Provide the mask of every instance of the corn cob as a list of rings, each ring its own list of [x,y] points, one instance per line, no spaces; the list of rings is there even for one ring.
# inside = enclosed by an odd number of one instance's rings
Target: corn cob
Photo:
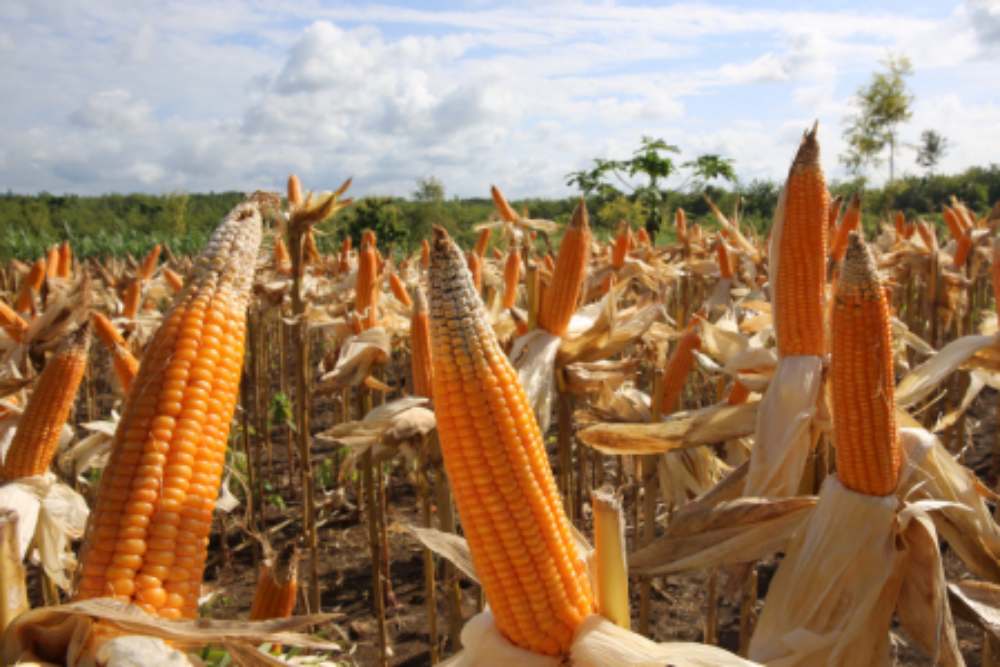
[[[499,189],[495,185],[491,185],[491,196],[501,219],[507,222],[513,222],[519,219],[520,216],[516,213]]]
[[[503,308],[508,309],[513,308],[517,300],[517,294],[521,270],[521,256],[519,250],[515,244],[509,252],[505,265],[504,274],[504,285]]]
[[[552,281],[545,293],[539,313],[538,320],[539,326],[557,336],[564,336],[571,318],[576,309],[585,277],[589,258],[591,235],[585,203],[581,197],[560,245],[558,258],[553,274]]]
[[[298,565],[297,560],[297,553],[293,555],[285,568],[280,568],[272,557],[267,559],[260,565],[259,576],[249,616],[250,620],[262,620],[282,618],[286,618],[291,615],[295,608],[298,587],[297,576]]]
[[[426,270],[430,268],[430,246],[428,240],[424,239],[421,244],[421,267]]]
[[[48,251],[46,261],[46,277],[50,279],[58,277],[59,266],[60,262],[58,245],[52,245]]]
[[[311,226],[306,233],[304,240],[303,255],[304,265],[318,265],[321,261],[321,256],[318,249],[313,228]]]
[[[954,258],[954,265],[957,270],[961,270],[965,265],[972,247],[971,229],[962,233],[957,242]]]
[[[846,250],[848,237],[850,233],[855,231],[860,227],[861,211],[861,201],[857,192],[852,197],[849,203],[843,219],[840,225],[837,229],[831,246],[830,255],[834,262],[839,263],[843,260]]]
[[[40,258],[34,262],[30,270],[21,283],[14,306],[15,310],[21,313],[26,313],[33,312],[34,308],[34,295],[39,292],[45,279],[45,260]]]
[[[745,403],[748,399],[751,393],[748,387],[737,379],[733,384],[733,385],[727,397],[727,404],[732,405],[739,405]]]
[[[725,242],[722,238],[718,238],[716,242],[716,247],[717,259],[719,266],[721,279],[733,279],[733,269],[731,259]]]
[[[485,227],[480,232],[474,247],[474,251],[479,257],[484,258],[491,234],[491,228]]]
[[[429,317],[427,301],[422,289],[418,285],[414,290],[414,305],[411,317],[410,337],[411,343],[411,361],[413,381],[413,393],[417,396],[431,397],[433,372]]]
[[[701,341],[698,329],[699,316],[694,316],[675,347],[666,364],[663,381],[663,392],[661,404],[661,411],[665,416],[677,410],[686,380],[694,365],[694,350],[701,349]]]
[[[952,236],[956,241],[962,237],[964,230],[962,225],[956,212],[950,207],[945,206],[943,210],[943,218]]]
[[[148,611],[168,618],[195,617],[214,505],[219,490],[229,430],[239,388],[244,349],[245,311],[261,236],[261,216],[255,201],[239,204],[219,226],[193,268],[187,284],[149,344],[123,411],[85,538],[77,599],[110,595],[142,606]]]
[[[84,326],[71,333],[45,365],[18,423],[17,429],[3,462],[1,478],[7,481],[42,474],[47,471],[58,446],[60,432],[72,408],[77,390],[86,368],[90,336],[88,329]]]
[[[397,272],[392,272],[389,277],[390,288],[393,294],[406,308],[410,308],[413,303],[402,281]]]
[[[638,244],[647,247],[651,246],[651,240],[649,235],[645,227],[641,226],[637,229],[636,239]]]
[[[615,269],[619,269],[623,267],[629,251],[633,244],[631,229],[628,224],[623,221],[615,238],[612,254],[611,266]]]
[[[917,231],[928,249],[933,252],[938,249],[938,244],[936,234],[931,226],[924,221],[921,220],[916,223]]]
[[[10,338],[16,342],[21,342],[29,327],[28,323],[13,309],[9,307],[6,303],[0,300],[0,326],[7,334]]]
[[[897,211],[894,217],[894,227],[897,239],[902,239],[906,238],[906,231],[907,225],[903,211]]]
[[[149,280],[154,274],[157,268],[160,256],[162,252],[162,245],[158,243],[154,245],[143,259],[137,272],[137,276],[142,280]]]
[[[479,255],[474,252],[469,252],[467,255],[467,264],[472,276],[474,286],[477,291],[481,291],[482,287],[482,261]]]
[[[369,236],[363,235],[358,257],[358,268],[355,289],[355,309],[361,319],[362,329],[373,328],[377,322],[377,306],[379,294],[377,257]]]
[[[163,276],[172,291],[176,293],[182,290],[184,283],[183,277],[175,271],[168,267],[165,267],[163,271]]]
[[[127,319],[134,319],[138,313],[141,304],[142,282],[140,278],[136,277],[129,283],[123,296],[123,305],[122,316]]]
[[[580,622],[595,610],[584,561],[577,553],[544,448],[542,436],[518,377],[499,345],[461,253],[442,228],[436,227],[432,246],[431,287],[431,330],[435,369],[433,387],[442,453],[472,556],[499,631],[515,645],[543,655],[566,655]]]
[[[879,281],[873,256],[857,234],[852,234],[836,288],[832,318],[832,343],[830,372],[837,474],[841,482],[850,489],[867,495],[884,496],[893,493],[897,485],[901,460],[895,420],[894,377],[891,341],[891,324],[887,300]]]
[[[290,209],[299,208],[303,203],[303,192],[300,179],[295,174],[291,174],[287,181],[286,188],[288,204]]]
[[[124,339],[107,317],[100,313],[94,313],[92,321],[96,335],[108,350],[111,356],[115,373],[123,392],[127,394],[138,371],[139,362],[129,350]]]
[[[839,219],[843,202],[842,196],[838,194],[830,203],[828,211],[828,237],[832,238],[836,231],[838,218]]]
[[[685,210],[679,207],[675,212],[675,229],[677,240],[686,243],[688,239],[687,226],[687,220]]]
[[[59,278],[67,279],[71,276],[73,260],[73,256],[72,249],[68,241],[64,241],[59,247],[58,253],[59,259],[57,273]]]
[[[291,271],[291,258],[286,244],[283,238],[279,236],[275,238],[273,253],[273,261],[276,272],[282,275],[290,275]]]
[[[775,329],[779,356],[822,356],[825,352],[823,307],[826,272],[826,256],[828,209],[828,193],[819,160],[819,149],[815,125],[804,137],[792,165],[778,207],[783,220],[780,226],[780,239],[776,256],[777,269],[771,277],[775,316]]]

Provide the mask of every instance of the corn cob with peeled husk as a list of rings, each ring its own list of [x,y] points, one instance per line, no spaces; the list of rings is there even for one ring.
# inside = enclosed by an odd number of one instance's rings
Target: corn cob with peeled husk
[[[791,167],[776,209],[769,252],[772,312],[779,360],[778,366],[761,403],[744,495],[771,497],[791,496],[797,493],[816,433],[812,423],[822,383],[822,358],[826,351],[824,313],[829,195],[819,160],[819,145],[815,126],[805,134]]]
[[[858,235],[851,234],[835,291],[832,318],[831,388],[837,472],[824,481],[817,504],[805,525],[793,538],[772,582],[748,651],[751,658],[774,667],[818,665],[890,665],[889,629],[895,612],[908,636],[941,665],[962,665],[948,605],[943,571],[934,523],[923,506],[910,504],[896,497],[902,471],[899,440],[894,417],[891,334],[888,307],[872,255]]]
[[[598,608],[584,558],[574,540],[546,457],[542,436],[515,371],[499,346],[461,251],[441,228],[436,228],[431,251],[430,289],[435,408],[443,456],[476,572],[481,580],[490,609],[472,619],[461,633],[465,650],[445,664],[488,667],[513,664],[546,667],[569,663],[577,667],[636,663],[630,660],[662,661],[679,666],[750,664],[713,647],[656,644],[616,626],[596,612]]]
[[[229,429],[237,397],[244,349],[245,313],[261,236],[261,214],[254,200],[239,205],[222,222],[197,261],[185,287],[148,346],[119,423],[84,544],[77,600],[107,596],[138,604],[149,612],[169,619],[195,616],[212,517],[221,478]]]

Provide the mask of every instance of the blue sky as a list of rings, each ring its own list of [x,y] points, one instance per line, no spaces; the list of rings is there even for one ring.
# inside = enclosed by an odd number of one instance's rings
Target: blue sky
[[[832,179],[845,176],[836,158],[843,149],[841,133],[855,91],[889,53],[906,53],[913,61],[914,117],[902,129],[903,142],[916,142],[921,131],[932,127],[947,136],[951,147],[941,168],[948,172],[995,160],[1000,139],[1000,99],[994,73],[1000,52],[1000,0],[941,2],[777,2],[753,4],[729,0],[675,3],[591,2],[358,2],[230,0],[173,2],[10,0],[0,3],[0,72],[7,95],[0,116],[0,188],[21,192],[196,191],[279,187],[289,172],[297,172],[309,188],[328,189],[353,174],[355,194],[409,194],[418,178],[437,176],[450,194],[484,196],[495,182],[513,197],[566,195],[565,173],[587,166],[594,157],[627,156],[645,134],[679,145],[685,159],[709,151],[732,157],[741,180],[783,177],[803,128],[819,118],[824,167]],[[916,172],[912,151],[904,149],[898,160],[903,171]]]

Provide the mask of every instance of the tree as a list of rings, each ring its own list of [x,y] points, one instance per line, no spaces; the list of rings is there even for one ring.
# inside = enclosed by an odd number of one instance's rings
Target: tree
[[[932,173],[934,169],[947,152],[948,148],[948,142],[946,138],[934,130],[930,129],[923,131],[921,135],[921,143],[916,147],[917,151],[916,160],[917,164],[926,169],[928,173]]]
[[[889,182],[893,182],[898,126],[911,118],[913,97],[908,93],[904,79],[913,73],[912,64],[906,56],[890,56],[882,63],[886,70],[874,73],[868,85],[860,87],[853,101],[858,111],[849,118],[843,133],[849,148],[841,157],[842,162],[855,174],[860,174],[864,166],[881,164],[880,154],[888,147]]]
[[[413,199],[418,202],[423,202],[427,203],[444,201],[445,191],[443,183],[433,175],[429,177],[418,179],[416,188],[412,195]]]
[[[656,233],[669,190],[661,185],[681,169],[687,169],[691,174],[677,189],[683,189],[692,184],[701,191],[711,179],[721,178],[732,182],[736,180],[731,160],[711,153],[677,165],[671,156],[679,154],[681,149],[658,138],[643,136],[638,147],[629,159],[622,160],[594,159],[594,168],[572,172],[567,175],[566,185],[576,185],[586,197],[597,193],[603,205],[607,204],[624,195],[631,201],[640,204],[647,217],[646,226],[651,235]],[[644,181],[636,182],[631,180],[638,176],[643,177]]]

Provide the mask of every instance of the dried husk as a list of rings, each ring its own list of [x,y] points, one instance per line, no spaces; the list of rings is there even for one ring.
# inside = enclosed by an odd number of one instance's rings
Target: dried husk
[[[555,391],[554,380],[555,361],[562,339],[542,329],[535,329],[515,340],[510,355],[511,363],[517,371],[542,432],[546,432],[551,421],[552,403]]]
[[[822,359],[811,355],[780,358],[775,376],[768,386],[759,407],[754,441],[744,495],[764,497],[782,497],[795,495],[798,491],[813,442],[812,426],[823,378]]]
[[[962,337],[952,341],[922,364],[916,367],[897,384],[895,395],[897,407],[906,408],[919,402],[935,391],[950,374],[957,370],[980,350],[998,344],[999,338],[995,335],[987,336],[976,335]]]
[[[805,526],[794,538],[772,582],[749,648],[749,657],[772,667],[831,665],[862,665],[875,667],[889,664],[889,627],[902,581],[902,553],[896,543],[899,502],[895,496],[880,497],[866,496],[846,489],[834,475],[824,481],[817,506]]]

